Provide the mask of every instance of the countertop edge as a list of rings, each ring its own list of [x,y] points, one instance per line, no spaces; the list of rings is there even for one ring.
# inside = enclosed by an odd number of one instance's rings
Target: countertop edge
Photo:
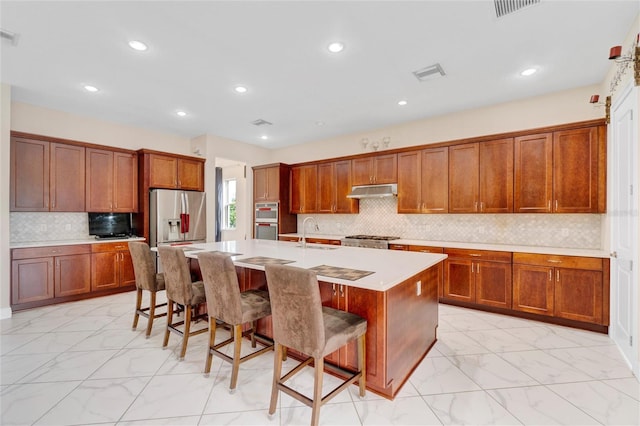
[[[113,239],[98,239],[92,238],[76,240],[61,240],[41,241],[19,242],[12,242],[8,245],[10,249],[43,247],[57,246],[90,244],[109,243],[136,241],[145,241],[145,238],[141,237],[129,237],[131,238]]]

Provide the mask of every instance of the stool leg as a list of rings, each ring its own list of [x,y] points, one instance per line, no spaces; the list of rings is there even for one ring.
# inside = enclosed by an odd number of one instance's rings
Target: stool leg
[[[240,361],[241,352],[242,336],[242,324],[238,325],[234,325],[234,350],[232,368],[232,372],[230,390],[234,391],[236,387],[237,383],[238,373]]]
[[[364,398],[366,390],[366,356],[365,334],[362,334],[358,339],[358,368],[361,373],[361,377],[359,381],[359,396]]]
[[[319,419],[320,409],[322,405],[322,386],[323,380],[324,360],[321,356],[317,358],[314,358],[315,371],[314,386],[314,393],[312,407],[312,411],[311,426],[318,426]]]
[[[255,337],[256,329],[256,321],[252,321],[251,324],[251,336],[250,334],[251,340],[251,344],[252,348],[256,348],[256,341]]]
[[[215,345],[215,338],[217,325],[215,317],[209,317],[209,329],[210,333],[209,340],[209,347],[207,351],[207,356],[205,362],[205,367],[204,371],[205,375],[209,375],[211,369],[213,353],[212,355],[212,349]]]
[[[192,307],[189,305],[187,305],[185,311],[185,319],[182,346],[179,359],[183,360],[185,356],[189,337],[191,321],[192,317]]]
[[[149,314],[147,327],[146,332],[146,338],[149,338],[151,333],[152,328],[155,315],[156,299],[156,293],[152,291],[151,293],[150,291],[150,299]]]
[[[282,347],[279,343],[275,342],[274,364],[274,368],[272,384],[271,400],[270,401],[269,415],[273,415],[275,412],[278,399],[278,383],[280,382],[282,367]]]
[[[139,317],[139,310],[141,309],[142,297],[142,289],[137,288],[137,292],[136,301],[136,305],[133,323],[132,328],[134,331],[137,327],[137,325]]]
[[[173,311],[173,301],[169,299],[167,301],[167,322],[164,339],[163,343],[163,347],[166,347],[168,344],[170,331],[170,327],[172,323]]]

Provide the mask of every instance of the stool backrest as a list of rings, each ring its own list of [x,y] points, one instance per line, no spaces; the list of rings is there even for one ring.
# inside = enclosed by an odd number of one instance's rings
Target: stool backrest
[[[157,290],[156,276],[155,267],[149,245],[147,243],[140,241],[130,241],[128,245],[132,260],[134,271],[136,286],[141,289],[151,291]]]
[[[242,323],[242,308],[239,284],[235,267],[230,256],[219,253],[209,252],[203,252],[198,255],[198,259],[202,276],[206,296],[208,313],[214,317],[228,324],[236,325]]]
[[[164,272],[167,297],[174,302],[184,305],[189,305],[193,297],[191,275],[187,261],[182,248],[169,246],[158,246],[158,251]]]
[[[306,269],[285,265],[266,265],[265,269],[271,304],[274,340],[284,346],[314,357],[322,356],[325,343],[325,338],[321,299],[316,273]]]

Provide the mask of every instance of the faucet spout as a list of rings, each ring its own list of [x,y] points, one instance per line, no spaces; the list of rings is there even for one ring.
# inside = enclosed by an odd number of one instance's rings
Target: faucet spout
[[[310,217],[305,218],[303,222],[302,231],[302,237],[300,241],[300,244],[302,248],[306,248],[306,225],[308,221],[312,221],[314,223],[314,227],[317,232],[319,228],[316,221],[314,217],[308,216]]]

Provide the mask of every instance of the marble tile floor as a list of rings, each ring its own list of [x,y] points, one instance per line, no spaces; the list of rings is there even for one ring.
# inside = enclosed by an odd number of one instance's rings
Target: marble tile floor
[[[310,409],[281,393],[277,413],[272,419],[267,416],[273,356],[266,354],[241,365],[237,393],[229,394],[230,365],[215,357],[211,375],[205,378],[202,373],[206,351],[206,333],[192,338],[184,361],[177,361],[178,336],[172,334],[168,350],[161,349],[164,318],[156,320],[151,338],[144,338],[145,319],[141,317],[137,331],[130,330],[135,296],[134,292],[18,312],[12,318],[0,321],[0,424],[71,425],[237,425],[307,425],[310,420]],[[440,305],[438,341],[394,400],[389,401],[369,392],[363,400],[358,397],[356,386],[336,397],[321,410],[320,424],[328,425],[364,425],[515,424],[538,425],[640,424],[640,384],[621,357],[614,343],[605,335],[444,305]],[[310,369],[293,383],[311,395],[312,374]],[[325,374],[325,388],[329,389],[336,380]]]

